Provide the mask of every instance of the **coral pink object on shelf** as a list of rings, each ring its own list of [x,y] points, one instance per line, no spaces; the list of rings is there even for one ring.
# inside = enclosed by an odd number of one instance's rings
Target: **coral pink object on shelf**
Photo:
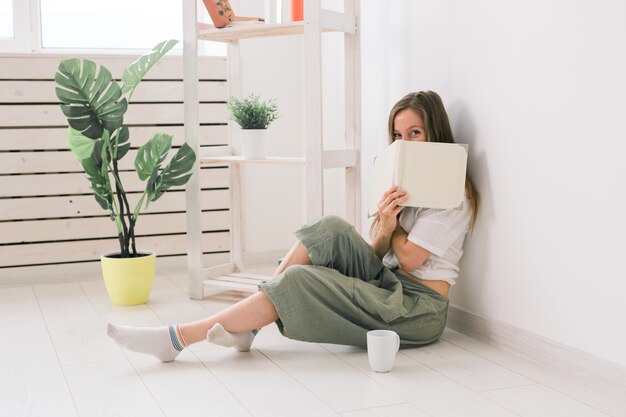
[[[206,7],[213,22],[215,28],[223,28],[234,22],[263,22],[264,19],[257,17],[246,17],[236,16],[228,0],[202,0]]]
[[[230,5],[228,0],[203,0],[203,1],[216,28],[222,28],[228,25],[232,20],[234,13]]]
[[[291,0],[291,21],[300,21],[304,20],[304,16],[303,1],[305,0]]]

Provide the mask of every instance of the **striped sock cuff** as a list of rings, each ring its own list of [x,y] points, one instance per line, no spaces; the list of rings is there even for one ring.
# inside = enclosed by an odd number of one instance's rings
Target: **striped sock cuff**
[[[169,332],[172,343],[174,347],[177,351],[181,351],[187,346],[184,342],[184,340],[180,334],[177,330],[177,326],[169,325]]]
[[[176,325],[175,327],[177,335],[185,348],[188,347],[188,344],[184,338],[184,337],[181,330],[180,329],[179,325]]]

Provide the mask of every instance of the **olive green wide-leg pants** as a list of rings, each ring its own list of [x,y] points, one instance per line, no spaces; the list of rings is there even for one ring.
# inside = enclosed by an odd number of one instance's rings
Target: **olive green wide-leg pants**
[[[438,339],[445,327],[448,304],[448,299],[429,288],[405,277],[384,266],[371,247],[356,231],[352,226],[337,216],[327,216],[315,223],[304,227],[296,232],[296,236],[306,248],[313,265],[292,265],[271,281],[262,284],[258,287],[267,295],[275,306],[279,317],[278,326],[283,336],[302,341],[341,344],[366,347],[366,332],[375,329],[388,329],[397,332],[404,347],[428,344]]]

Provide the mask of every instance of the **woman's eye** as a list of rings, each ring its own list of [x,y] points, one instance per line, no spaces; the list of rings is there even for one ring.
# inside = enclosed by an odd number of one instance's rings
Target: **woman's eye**
[[[417,130],[414,130],[410,132],[411,136],[418,136],[421,132]]]
[[[394,132],[393,134],[393,138],[396,139],[400,139],[401,137],[402,136],[398,133]]]

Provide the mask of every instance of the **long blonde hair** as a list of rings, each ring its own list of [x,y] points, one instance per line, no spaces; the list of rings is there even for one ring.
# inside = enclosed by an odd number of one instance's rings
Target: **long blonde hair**
[[[421,92],[410,93],[405,96],[394,105],[390,112],[388,124],[389,144],[394,143],[394,125],[396,115],[403,110],[410,109],[416,112],[422,119],[428,142],[454,143],[454,138],[446,110],[440,97],[437,93],[430,91],[419,91]],[[466,177],[465,189],[472,213],[470,224],[470,230],[473,230],[475,225],[480,201],[480,197],[473,184],[468,174]],[[373,217],[375,217],[370,230],[370,234],[373,238],[378,231],[380,221],[378,213]]]

